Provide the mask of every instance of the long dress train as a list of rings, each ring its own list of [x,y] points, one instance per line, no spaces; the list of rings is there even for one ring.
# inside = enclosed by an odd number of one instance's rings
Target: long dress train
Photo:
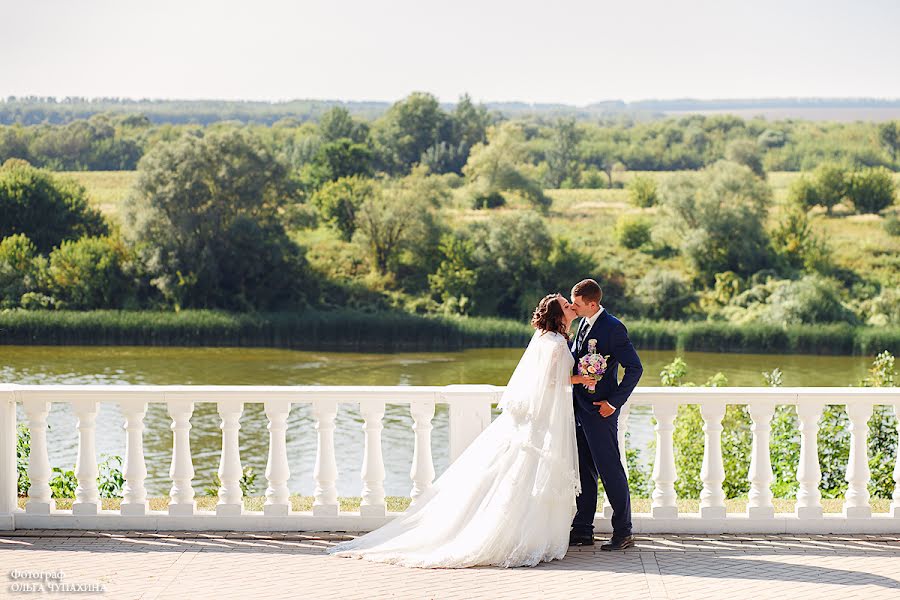
[[[528,566],[565,557],[580,481],[570,378],[573,360],[564,335],[537,330],[508,383],[499,405],[503,412],[456,459],[412,507],[381,528],[328,549],[329,554],[413,567],[456,568],[483,565],[507,567]]]

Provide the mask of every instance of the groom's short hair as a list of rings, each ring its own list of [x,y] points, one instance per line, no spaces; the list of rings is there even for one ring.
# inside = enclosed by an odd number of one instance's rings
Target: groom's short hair
[[[589,302],[595,302],[599,303],[602,298],[602,291],[598,283],[592,279],[585,279],[576,284],[572,289],[572,297],[578,296]]]

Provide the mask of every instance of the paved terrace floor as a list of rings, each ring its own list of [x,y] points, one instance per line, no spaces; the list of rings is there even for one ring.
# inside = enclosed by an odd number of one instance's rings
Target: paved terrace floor
[[[722,599],[735,598],[900,599],[900,536],[868,536],[655,535],[639,537],[635,548],[613,554],[594,549],[572,549],[564,559],[532,568],[503,569],[421,570],[326,556],[323,549],[349,536],[337,534],[266,532],[171,532],[20,530],[0,533],[0,566],[4,579],[1,598],[204,599],[260,599],[483,598],[497,599],[554,598],[614,598],[618,600],[651,598]],[[22,593],[14,588],[29,580],[11,578],[19,571],[63,572],[62,583],[71,585],[102,584],[104,592],[49,592]]]

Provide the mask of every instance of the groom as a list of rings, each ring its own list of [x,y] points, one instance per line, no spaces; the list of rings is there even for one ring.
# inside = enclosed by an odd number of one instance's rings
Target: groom
[[[622,464],[618,444],[618,414],[643,374],[642,364],[627,334],[626,327],[599,304],[603,294],[599,285],[594,279],[585,279],[574,286],[571,293],[572,304],[581,320],[578,332],[571,348],[576,364],[573,372],[577,374],[578,360],[588,353],[589,341],[595,340],[597,354],[609,355],[607,370],[597,383],[594,392],[582,385],[573,385],[574,404],[581,485],[581,493],[577,498],[577,511],[573,521],[570,536],[570,545],[593,545],[593,524],[598,498],[598,475],[613,510],[612,520],[613,534],[610,542],[602,545],[601,550],[620,550],[634,545],[632,530],[630,496],[626,473]],[[617,377],[619,363],[624,367],[624,376],[620,384]]]

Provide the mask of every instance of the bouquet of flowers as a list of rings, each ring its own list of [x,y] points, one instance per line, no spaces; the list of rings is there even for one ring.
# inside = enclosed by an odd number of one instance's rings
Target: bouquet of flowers
[[[594,392],[596,386],[596,382],[600,380],[606,371],[609,355],[601,355],[596,353],[596,346],[597,342],[594,338],[588,341],[588,353],[579,359],[578,368],[579,375],[587,376],[593,379],[595,382],[587,387],[590,392]]]

